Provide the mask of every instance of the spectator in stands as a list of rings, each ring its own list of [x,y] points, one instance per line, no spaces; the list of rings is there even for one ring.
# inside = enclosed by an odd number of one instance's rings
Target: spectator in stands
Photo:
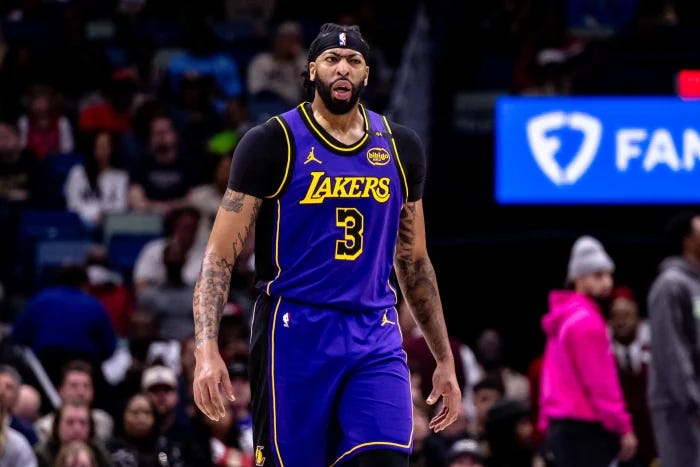
[[[530,467],[544,465],[544,459],[537,450],[532,440],[533,427],[527,402],[523,400],[505,398],[495,403],[489,410],[486,418],[485,435],[488,447],[489,456],[488,467]]]
[[[19,389],[22,383],[21,377],[17,370],[11,366],[0,363],[0,398],[5,408],[6,418],[9,422],[9,426],[24,436],[31,445],[38,443],[38,436],[30,422],[17,416],[14,412],[19,396]]]
[[[529,382],[526,376],[514,370],[506,365],[504,358],[503,342],[499,332],[491,328],[487,328],[482,331],[477,340],[475,352],[476,359],[479,365],[481,378],[487,375],[494,375],[500,378],[504,385],[505,389],[505,397],[519,399],[528,399],[529,395]]]
[[[513,87],[517,93],[529,95],[546,95],[571,94],[574,90],[574,81],[580,67],[587,45],[582,39],[572,35],[567,28],[566,19],[566,2],[534,2],[530,15],[532,20],[528,31],[517,53],[513,76]]]
[[[25,201],[30,199],[37,181],[38,169],[35,156],[30,152],[22,148],[17,127],[13,124],[0,121],[0,199],[11,201]]]
[[[159,452],[166,452],[169,459],[172,459],[172,454],[169,449],[164,449],[167,445],[167,439],[165,446],[159,446],[159,441],[155,408],[147,396],[142,393],[136,393],[128,399],[123,414],[122,424],[115,429],[115,436],[107,442],[107,448],[116,467],[151,466],[159,465]]]
[[[572,284],[574,290],[556,290],[549,293],[550,310],[541,321],[547,338],[542,367],[540,395],[540,427],[547,431],[548,444],[557,465],[589,467],[608,467],[617,457],[622,461],[630,460],[638,448],[629,413],[626,409],[611,350],[611,343],[601,309],[595,300],[608,298],[612,290],[614,263],[598,240],[589,236],[581,236],[573,245],[568,266],[567,283]]]
[[[13,410],[14,416],[27,422],[33,424],[40,418],[41,400],[41,396],[38,390],[34,387],[28,384],[22,384],[19,389],[17,401]]]
[[[128,207],[128,197],[129,177],[127,172],[118,166],[117,158],[119,153],[118,140],[114,134],[106,131],[100,131],[85,135],[86,140],[84,155],[84,164],[77,164],[73,166],[68,174],[64,188],[67,209],[77,213],[88,228],[92,230],[98,229],[107,214],[125,212]]]
[[[72,442],[78,441],[85,443],[89,446],[96,461],[98,467],[113,467],[110,456],[103,444],[94,438],[94,426],[90,414],[89,405],[75,400],[66,400],[56,412],[56,416],[49,436],[34,447],[34,451],[37,457],[39,467],[54,467],[60,449]]]
[[[178,404],[177,379],[175,372],[171,368],[161,365],[156,365],[146,369],[143,373],[142,382],[142,389],[154,405],[158,422],[158,434],[172,442],[177,449],[173,449],[173,454],[181,457],[168,460],[171,465],[175,465],[179,462],[184,462],[190,465],[210,465],[209,457],[208,440],[203,440],[201,434],[195,432],[192,417],[178,418],[176,409]]]
[[[75,401],[90,407],[90,414],[94,430],[94,437],[99,440],[104,441],[112,436],[114,423],[112,418],[108,413],[101,409],[93,407],[94,398],[93,369],[87,362],[76,360],[68,363],[63,371],[63,376],[58,391],[62,402]],[[56,414],[50,413],[36,421],[34,426],[41,440],[49,439]]]
[[[234,413],[229,409],[224,416],[217,422],[205,416],[198,411],[197,416],[201,421],[204,430],[209,437],[209,443],[212,465],[218,466],[223,465],[247,465],[252,467],[253,463],[252,434],[252,430],[246,434],[250,437],[250,450],[244,451],[240,445],[240,441],[241,433],[234,417]]]
[[[199,210],[201,216],[200,229],[208,235],[213,225],[213,221],[220,205],[224,194],[228,186],[228,178],[230,173],[231,163],[231,153],[219,156],[212,174],[208,179],[208,183],[203,185],[198,186],[193,189],[190,197],[191,205]]]
[[[113,357],[104,363],[102,367],[106,380],[111,386],[111,391],[119,401],[124,401],[135,393],[142,391],[141,382],[144,369],[156,364],[164,364],[171,368],[178,368],[180,364],[180,355],[181,349],[178,341],[161,341],[156,339],[158,331],[153,315],[136,310],[131,316],[124,344],[119,346]]]
[[[81,441],[73,441],[68,443],[60,448],[56,457],[55,464],[51,467],[98,467],[98,465],[92,450],[89,445]]]
[[[487,458],[486,454],[477,441],[468,438],[464,438],[454,442],[447,452],[447,467],[484,467],[484,462]]]
[[[234,424],[239,435],[236,445],[243,451],[252,455],[254,451],[253,438],[251,395],[250,379],[247,357],[239,356],[228,365],[228,370],[235,401],[229,401],[229,406],[232,417],[232,423]]]
[[[640,0],[610,0],[603,2],[592,0],[569,0],[567,8],[567,27],[575,34],[584,38],[610,39],[611,36],[617,35],[625,32],[637,15],[637,6]],[[674,2],[665,2],[670,5]]]
[[[193,397],[193,387],[195,363],[194,355],[195,345],[194,335],[180,341],[180,364],[178,378],[178,399],[177,416],[181,418],[188,417],[193,417],[196,413],[196,409]]]
[[[103,131],[120,135],[128,131],[131,125],[131,117],[135,98],[139,85],[138,72],[133,68],[125,67],[114,71],[104,93],[104,97],[97,102],[88,105],[81,110],[78,119],[78,130],[83,133],[91,133]]]
[[[31,446],[25,437],[9,425],[6,420],[8,416],[7,408],[2,398],[0,398],[0,465],[10,467],[18,466],[25,467],[37,467],[37,461]]]
[[[12,338],[15,343],[30,347],[42,362],[54,384],[58,382],[61,370],[67,362],[76,358],[85,360],[98,367],[104,361],[111,356],[116,347],[116,336],[108,315],[103,305],[96,299],[87,293],[88,279],[85,267],[81,265],[68,265],[61,268],[57,275],[57,286],[47,288],[39,292],[28,302],[15,321],[12,331]]]
[[[218,109],[223,110],[226,100],[237,97],[243,93],[244,89],[237,63],[232,56],[217,50],[216,38],[211,25],[203,18],[192,18],[186,29],[183,40],[185,46],[184,50],[173,55],[168,62],[166,72],[166,85],[171,93],[177,93],[183,76],[196,74],[202,76],[208,76],[212,78],[217,90],[216,98]]]
[[[139,289],[137,301],[137,307],[142,311],[153,315],[157,324],[158,332],[158,338],[162,340],[174,340],[178,341],[194,334],[194,325],[192,315],[192,307],[190,303],[194,288],[193,284],[184,284],[182,272],[186,257],[183,251],[172,243],[164,247],[163,258],[159,261],[165,264],[166,274],[165,282],[161,284],[154,284],[145,286]]]
[[[665,467],[677,467],[689,465],[700,465],[700,366],[700,339],[698,335],[700,284],[700,213],[691,210],[678,212],[666,224],[666,233],[671,255],[662,261],[659,272],[650,289],[648,296],[648,309],[651,334],[651,361],[648,394],[654,433],[661,463]]]
[[[486,376],[474,385],[473,391],[474,393],[475,415],[468,428],[469,437],[476,440],[481,444],[484,444],[487,418],[490,409],[499,401],[505,397],[505,389],[502,380],[496,375],[491,374]]]
[[[203,256],[203,244],[197,241],[197,235],[200,219],[200,212],[194,207],[182,207],[169,212],[164,221],[164,229],[165,237],[152,240],[145,245],[139,254],[135,262],[133,275],[134,289],[138,300],[138,294],[147,286],[160,286],[166,283],[168,275],[168,268],[166,264],[166,248],[169,252],[169,256],[181,258],[183,262],[181,273],[183,284],[193,285],[196,281]]]
[[[651,359],[651,337],[648,322],[640,317],[638,304],[635,294],[628,286],[618,286],[613,291],[609,308],[608,319],[609,330],[612,337],[613,350],[616,360],[618,375],[626,405],[632,417],[632,421],[635,433],[639,440],[639,447],[635,458],[625,465],[635,466],[639,465],[648,466],[656,457],[655,442],[651,425],[651,418],[647,400],[647,386],[649,367]]]
[[[86,270],[89,282],[88,293],[101,302],[108,314],[117,336],[121,337],[126,336],[129,324],[134,308],[133,298],[130,284],[125,283],[120,274],[110,269],[108,253],[106,248],[101,245],[94,245],[88,252],[86,263]]]
[[[277,26],[271,39],[271,44],[268,50],[262,51],[253,56],[248,66],[247,73],[247,90],[250,97],[254,102],[261,93],[268,93],[281,99],[281,105],[286,108],[297,105],[304,99],[304,91],[300,76],[307,66],[307,59],[301,26],[297,21],[284,21]]]
[[[170,107],[170,113],[176,130],[180,136],[180,143],[183,153],[200,157],[206,154],[208,140],[225,127],[221,112],[214,107],[214,99],[216,88],[211,77],[194,74],[190,75],[186,74],[180,78],[180,83],[178,87],[178,92],[173,98]],[[206,166],[210,165],[210,161],[206,160],[201,162],[206,162]]]
[[[134,172],[130,175],[129,204],[132,209],[151,211],[164,214],[175,208],[180,207],[187,203],[190,190],[198,181],[194,169],[181,151],[178,140],[178,135],[169,116],[160,115],[151,119],[148,148],[148,152],[144,154]]]
[[[207,149],[210,154],[218,156],[230,156],[241,137],[252,127],[253,122],[251,121],[247,97],[243,96],[228,100],[223,116],[224,122],[224,128],[210,139],[207,145]]]
[[[73,152],[74,146],[74,141],[71,123],[67,117],[59,111],[56,95],[53,89],[47,86],[37,85],[31,90],[26,111],[18,120],[18,126],[20,134],[20,140],[22,147],[29,150],[40,159],[44,159],[48,155]]]

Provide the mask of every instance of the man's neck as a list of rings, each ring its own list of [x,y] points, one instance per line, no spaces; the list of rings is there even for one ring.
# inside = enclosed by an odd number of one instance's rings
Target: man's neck
[[[311,107],[314,118],[322,128],[324,128],[327,132],[340,141],[347,144],[351,144],[361,137],[360,133],[364,132],[364,120],[359,111],[359,104],[356,104],[349,112],[340,115],[331,113],[325,106],[321,100],[318,98],[312,102]]]

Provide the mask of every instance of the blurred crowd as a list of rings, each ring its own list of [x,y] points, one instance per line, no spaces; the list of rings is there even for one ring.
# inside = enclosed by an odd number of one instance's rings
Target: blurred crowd
[[[219,344],[228,365],[235,396],[224,419],[214,423],[195,409],[191,393],[194,365],[191,299],[209,229],[227,184],[232,151],[246,130],[305,99],[301,79],[309,38],[324,21],[359,24],[373,46],[370,61],[373,80],[363,101],[379,112],[388,102],[397,51],[381,48],[385,19],[371,2],[357,2],[329,17],[296,17],[292,6],[270,0],[251,2],[228,0],[204,2],[153,0],[11,0],[0,2],[0,251],[4,267],[0,274],[0,419],[0,464],[31,466],[250,466],[254,465],[247,359],[251,315],[256,292],[252,238],[234,271],[230,296],[223,313]],[[414,390],[414,450],[411,467],[518,466],[546,465],[549,461],[538,416],[541,358],[520,372],[509,365],[509,348],[498,329],[483,329],[472,347],[453,337],[452,346],[464,399],[459,420],[442,433],[432,433],[427,426],[436,409],[424,403],[431,389],[434,361],[403,300],[400,316]],[[616,34],[638,16],[645,1],[626,0],[618,10],[590,10],[590,2],[569,1],[569,28],[545,28],[553,16],[542,13],[541,37],[520,37],[519,20],[532,2],[495,2],[500,9],[480,12],[484,31],[509,30],[488,45],[497,53],[521,43],[512,82],[519,93],[566,93],[572,86],[569,64],[585,55],[593,41]],[[621,385],[640,443],[631,467],[648,467],[656,457],[645,393],[650,333],[638,297],[647,292],[618,286],[605,312]],[[682,2],[658,2],[654,25],[677,23]]]

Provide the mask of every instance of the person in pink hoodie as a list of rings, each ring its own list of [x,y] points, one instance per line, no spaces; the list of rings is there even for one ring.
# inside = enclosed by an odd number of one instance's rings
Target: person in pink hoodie
[[[567,282],[572,290],[553,290],[549,296],[549,312],[541,319],[546,338],[540,385],[540,428],[547,434],[547,445],[557,467],[608,467],[615,458],[625,462],[633,456],[637,447],[637,440],[633,431],[630,414],[627,410],[618,378],[611,344],[602,311],[597,301],[609,297],[613,286],[614,263],[598,240],[589,236],[582,236],[574,242],[568,266]]]

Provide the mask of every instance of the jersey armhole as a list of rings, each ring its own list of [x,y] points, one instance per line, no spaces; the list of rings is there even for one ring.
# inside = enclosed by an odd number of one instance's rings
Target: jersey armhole
[[[276,191],[272,194],[265,197],[271,199],[278,197],[281,192],[287,183],[289,179],[292,157],[292,147],[290,135],[290,131],[285,123],[278,115],[272,118],[279,123],[283,130],[285,137],[286,144],[287,148],[287,152],[286,165],[282,179],[280,184]]]
[[[401,182],[403,189],[404,198],[404,202],[407,202],[409,198],[408,185],[406,178],[405,170],[402,163],[391,128],[385,115],[381,115],[382,121],[389,135],[389,139],[391,143],[395,156],[396,164],[400,177]]]

